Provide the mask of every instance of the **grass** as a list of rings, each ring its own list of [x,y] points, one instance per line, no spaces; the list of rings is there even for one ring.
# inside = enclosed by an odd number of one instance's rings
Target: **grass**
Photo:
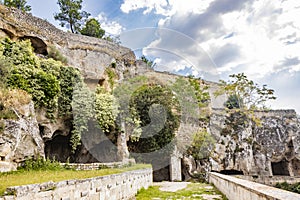
[[[84,171],[68,170],[64,169],[60,170],[46,170],[40,171],[36,170],[24,171],[25,170],[4,173],[0,173],[0,196],[4,194],[6,188],[13,186],[25,185],[30,184],[41,183],[50,181],[57,182],[65,180],[76,179],[83,179],[101,176],[120,173],[139,169],[148,168],[152,165],[141,164],[137,164],[129,167],[119,168],[108,169],[94,170],[88,170]]]
[[[175,192],[166,192],[159,190],[159,186],[152,186],[147,189],[141,189],[136,196],[136,200],[142,200],[163,199],[173,200],[181,199],[204,199],[201,195],[205,194],[208,195],[221,195],[221,199],[223,200],[227,200],[227,198],[221,193],[216,189],[210,185],[205,183],[190,183],[185,189],[179,190]]]

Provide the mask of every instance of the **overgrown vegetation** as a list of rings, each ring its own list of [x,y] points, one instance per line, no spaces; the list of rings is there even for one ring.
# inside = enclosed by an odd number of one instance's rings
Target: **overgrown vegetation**
[[[187,149],[188,154],[192,155],[196,160],[200,160],[202,159],[209,158],[210,155],[214,147],[215,141],[214,139],[206,130],[202,129],[195,133],[194,133],[192,142],[191,146]]]
[[[58,117],[65,117],[70,118],[74,117],[72,135],[70,143],[74,151],[80,143],[80,136],[87,128],[87,116],[92,114],[92,101],[88,104],[86,97],[91,96],[89,90],[83,82],[83,79],[78,70],[64,65],[60,60],[64,61],[61,56],[58,50],[52,49],[54,55],[48,55],[57,59],[55,60],[51,58],[47,59],[41,58],[34,54],[33,49],[29,40],[14,42],[6,38],[1,40],[0,45],[0,55],[1,75],[4,77],[0,83],[1,88],[0,93],[0,106],[3,118],[15,118],[16,113],[13,109],[22,107],[20,105],[28,104],[32,98],[36,109],[45,109],[48,118],[54,120]],[[91,107],[90,109],[87,109],[87,105]],[[73,108],[78,109],[73,112]],[[79,108],[80,112],[76,112]],[[80,109],[85,108],[84,111]]]
[[[115,128],[115,121],[119,111],[115,97],[109,93],[104,91],[103,90],[103,89],[99,87],[96,89],[95,100],[95,117],[100,127],[103,132],[108,133],[113,129]]]
[[[138,116],[141,121],[141,126],[145,127],[142,131],[141,136],[138,141],[129,143],[129,149],[134,152],[137,153],[151,152],[156,150],[161,149],[171,142],[175,135],[175,131],[178,129],[180,121],[180,110],[179,103],[175,97],[170,89],[164,86],[160,85],[153,85],[145,84],[136,90],[133,94],[130,103],[131,108],[135,109]]]
[[[56,48],[54,47],[56,46],[50,46],[48,49],[48,57],[51,58],[52,58],[57,61],[61,61],[63,64],[67,64],[67,58],[62,55],[60,51]]]
[[[282,182],[284,183],[276,183],[275,187],[281,189],[282,189],[293,192],[300,194],[300,182],[292,184],[288,184],[287,182]]]

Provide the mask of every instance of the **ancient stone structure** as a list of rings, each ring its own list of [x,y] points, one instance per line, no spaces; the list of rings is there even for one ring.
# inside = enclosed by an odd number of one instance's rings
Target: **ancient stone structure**
[[[209,175],[209,182],[213,184],[229,199],[232,200],[268,200],[272,199],[281,200],[296,200],[300,199],[300,194],[295,193],[283,190],[265,185],[260,184],[238,178],[217,173],[211,172]]]
[[[211,100],[207,109],[211,115],[207,130],[212,134],[216,141],[216,147],[210,160],[195,161],[190,157],[183,157],[184,152],[180,151],[180,145],[191,143],[192,133],[200,126],[195,122],[184,122],[180,125],[177,135],[179,140],[178,149],[170,159],[170,161],[162,171],[166,172],[168,180],[180,180],[183,173],[187,177],[200,170],[208,171],[212,170],[227,173],[237,173],[247,175],[262,176],[283,175],[295,176],[300,175],[300,142],[299,123],[296,113],[292,110],[257,112],[256,117],[261,120],[262,126],[257,125],[250,120],[237,115],[228,115],[223,109],[223,104],[226,99],[223,95],[215,99],[213,94],[218,88],[218,83],[204,82],[208,85],[211,96]],[[14,40],[30,39],[36,53],[46,55],[54,47],[59,50],[67,59],[68,64],[77,68],[81,71],[85,78],[86,83],[92,88],[99,84],[104,85],[108,84],[108,78],[105,69],[111,65],[117,74],[116,81],[120,82],[127,77],[132,77],[138,74],[142,74],[164,83],[175,81],[179,76],[170,73],[156,72],[150,69],[142,62],[136,61],[134,53],[128,48],[103,40],[61,31],[46,21],[12,8],[7,8],[0,4],[0,37],[7,36]],[[70,153],[70,149],[62,148],[69,142],[70,122],[66,119],[59,119],[54,123],[47,119],[42,110],[34,111],[32,104],[27,113],[35,113],[21,116],[17,120],[5,121],[6,129],[0,139],[0,171],[14,169],[15,163],[36,154],[55,156],[61,161],[65,161]],[[112,143],[106,136],[98,134],[89,139],[91,149],[83,146],[76,154],[76,162],[111,162],[116,159],[122,160],[128,157],[125,134],[120,134],[118,139],[116,148],[112,148]],[[189,169],[182,169],[181,163],[186,164]],[[102,155],[101,160],[92,155]],[[162,173],[157,174],[163,178]]]
[[[151,168],[145,169],[125,172],[120,174],[116,174],[79,180],[70,180],[55,182],[50,181],[45,183],[28,185],[11,187],[6,190],[8,194],[15,194],[13,195],[7,195],[3,197],[0,197],[0,200],[13,199],[19,200],[44,199],[71,199],[69,200],[77,199],[75,200],[84,199],[102,199],[100,200],[109,199],[130,199],[134,197],[138,190],[142,188],[148,189],[147,188],[152,185],[152,170]]]

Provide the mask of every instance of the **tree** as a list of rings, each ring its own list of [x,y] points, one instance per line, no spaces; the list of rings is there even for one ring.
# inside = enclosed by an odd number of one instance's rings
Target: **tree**
[[[90,14],[85,11],[81,11],[82,5],[82,0],[58,0],[58,2],[57,2],[60,8],[60,13],[56,13],[54,16],[55,20],[59,20],[61,22],[60,24],[63,28],[67,23],[67,27],[69,27],[70,28],[72,33],[78,33],[80,30],[81,22],[82,20],[87,18]]]
[[[143,55],[140,57],[140,60],[146,63],[148,67],[153,68],[157,65],[156,64],[154,61],[147,58],[145,57],[147,56]]]
[[[81,30],[80,33],[83,35],[85,35],[98,38],[102,38],[105,34],[105,30],[101,28],[100,23],[94,18],[92,18],[88,20],[87,21],[85,25]]]
[[[274,90],[267,88],[267,85],[260,86],[247,78],[247,76],[243,73],[238,73],[240,74],[235,74],[228,76],[232,79],[227,82],[220,80],[220,89],[214,94],[217,96],[224,94],[228,95],[230,97],[226,103],[228,108],[237,108],[241,110],[252,110],[261,108],[265,108],[265,102],[269,100],[275,100],[276,98],[274,95]],[[228,105],[228,103],[231,104],[233,105]]]
[[[4,5],[10,7],[14,7],[23,11],[27,12],[31,11],[31,6],[27,5],[26,6],[27,2],[26,0],[4,0]]]

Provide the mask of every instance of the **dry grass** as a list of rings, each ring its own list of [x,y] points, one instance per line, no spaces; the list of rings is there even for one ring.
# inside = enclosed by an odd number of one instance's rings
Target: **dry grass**
[[[15,112],[17,111],[21,113],[22,114],[24,114],[24,110],[22,108],[24,105],[29,104],[31,100],[31,96],[26,92],[22,90],[18,89],[14,89],[0,88],[0,108],[1,118],[8,119],[14,119],[15,117]]]

